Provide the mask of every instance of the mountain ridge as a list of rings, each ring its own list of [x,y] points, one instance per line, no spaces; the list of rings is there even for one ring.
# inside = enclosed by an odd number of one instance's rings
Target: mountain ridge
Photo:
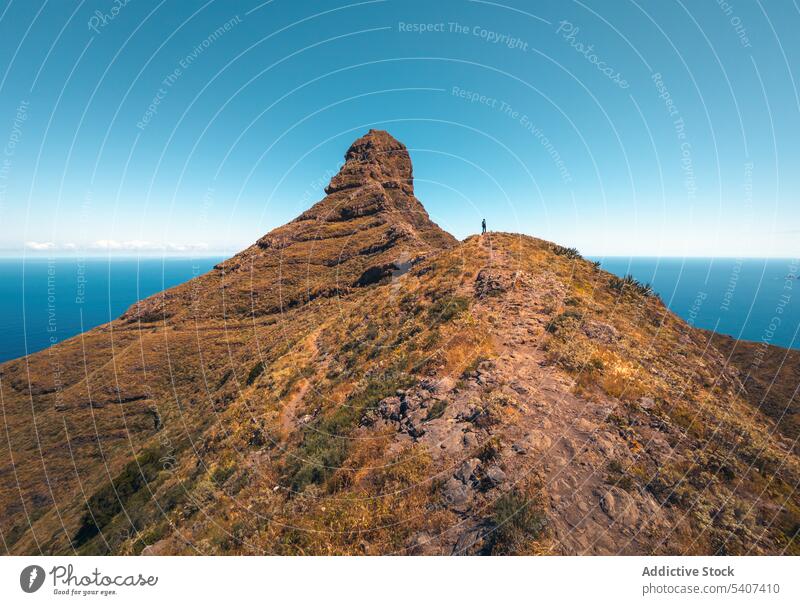
[[[117,320],[39,353],[0,365],[0,383],[7,439],[0,441],[0,527],[6,552],[62,554],[696,554],[797,553],[800,465],[797,458],[798,412],[793,353],[770,347],[763,354],[744,344],[712,338],[676,317],[644,285],[611,276],[573,250],[527,236],[495,232],[458,242],[434,223],[414,195],[412,162],[405,147],[386,132],[373,130],[352,143],[323,200],[204,275],[134,305]]]

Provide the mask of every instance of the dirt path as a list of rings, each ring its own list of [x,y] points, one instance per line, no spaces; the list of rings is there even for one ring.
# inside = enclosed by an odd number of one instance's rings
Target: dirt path
[[[313,377],[303,377],[301,380],[301,386],[285,403],[280,415],[280,424],[283,442],[285,442],[297,426],[296,412],[308,391],[311,387],[318,376],[327,370],[327,364],[323,363],[319,364],[315,363],[316,370]],[[318,329],[307,337],[304,344],[307,348],[307,359],[312,360],[316,360],[319,354],[318,341],[322,329]]]
[[[311,385],[309,379],[303,378],[301,387],[286,403],[281,411],[280,420],[281,431],[284,442],[295,429],[297,419],[295,413],[300,402],[302,401]]]
[[[495,330],[503,339],[495,338],[496,372],[500,380],[512,385],[527,409],[511,426],[500,427],[504,439],[517,438],[532,446],[522,462],[542,472],[549,500],[549,516],[554,539],[554,554],[623,554],[641,551],[640,536],[645,521],[659,511],[655,501],[645,495],[632,495],[606,482],[608,464],[615,453],[627,449],[626,443],[609,426],[606,420],[618,403],[613,400],[598,398],[586,400],[573,395],[573,379],[547,361],[541,345],[546,336],[544,329],[549,316],[535,313],[537,298],[544,294],[539,287],[525,287],[524,282],[515,280],[515,286],[500,297],[486,297],[478,303],[485,313],[495,317]],[[513,272],[516,264],[510,255],[493,250],[490,235],[481,237],[480,245],[490,255],[485,269]],[[618,545],[627,545],[620,553]]]

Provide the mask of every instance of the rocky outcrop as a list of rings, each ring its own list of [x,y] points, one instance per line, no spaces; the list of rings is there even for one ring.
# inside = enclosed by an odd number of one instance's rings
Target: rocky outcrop
[[[387,132],[373,129],[353,143],[346,153],[344,166],[325,189],[326,193],[330,194],[356,187],[361,187],[370,182],[376,183],[387,189],[399,189],[409,196],[413,195],[413,174],[411,160],[406,147]]]

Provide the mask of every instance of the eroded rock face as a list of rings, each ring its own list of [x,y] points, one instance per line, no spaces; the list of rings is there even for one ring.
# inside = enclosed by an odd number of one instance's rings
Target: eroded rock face
[[[337,176],[332,179],[325,191],[329,194],[360,186],[370,181],[376,182],[388,189],[399,189],[409,195],[413,195],[413,171],[410,157],[405,146],[387,132],[373,129],[352,144],[345,155],[345,164]]]
[[[121,317],[122,320],[131,323],[151,323],[165,320],[172,316],[173,312],[170,308],[169,302],[173,298],[167,293],[161,293],[132,305]]]

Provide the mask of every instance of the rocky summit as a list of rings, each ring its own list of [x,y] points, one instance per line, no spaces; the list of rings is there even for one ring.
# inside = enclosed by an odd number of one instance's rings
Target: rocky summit
[[[800,353],[707,334],[678,319],[645,284],[612,276],[573,250],[524,235],[491,233],[459,242],[436,225],[414,194],[412,163],[406,148],[386,132],[373,130],[353,143],[321,202],[206,274],[136,304],[117,320],[33,355],[0,366],[4,435],[0,442],[0,533],[5,553],[20,554],[800,554],[800,462],[798,458]]]

